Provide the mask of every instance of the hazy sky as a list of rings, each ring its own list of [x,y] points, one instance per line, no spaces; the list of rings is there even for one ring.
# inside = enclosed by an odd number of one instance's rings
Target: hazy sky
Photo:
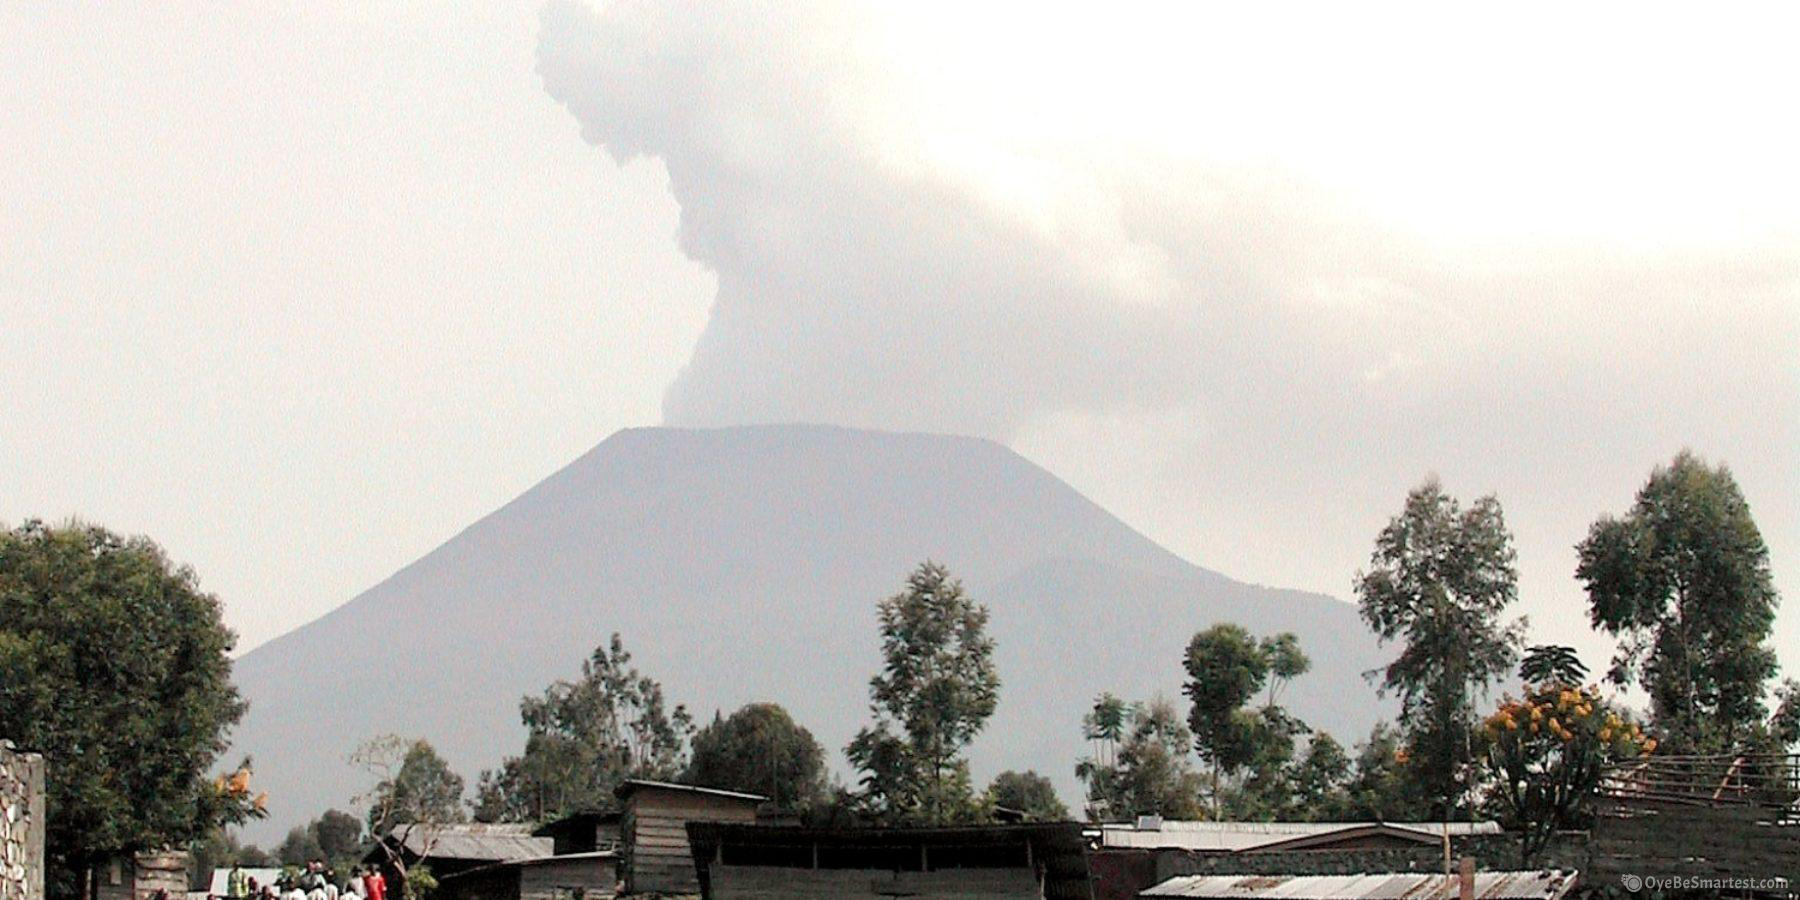
[[[1435,471],[1456,494],[1499,493],[1519,540],[1522,593],[1537,639],[1577,641],[1593,655],[1571,549],[1598,512],[1624,510],[1650,469],[1685,446],[1733,465],[1773,551],[1778,585],[1800,597],[1800,134],[1789,108],[1800,65],[1787,45],[1796,24],[1747,7],[1663,18],[1641,5],[1510,5],[1501,14],[1426,4],[1197,6],[909,4],[904,12],[799,3],[549,4],[154,11],[5,7],[0,23],[0,520],[77,515],[156,537],[222,595],[247,647],[318,615],[407,563],[622,426],[800,420],[981,434],[1005,441],[1191,560],[1245,580],[1345,594],[1377,531],[1411,485]],[[1800,668],[1800,612],[1779,623],[1785,660]]]

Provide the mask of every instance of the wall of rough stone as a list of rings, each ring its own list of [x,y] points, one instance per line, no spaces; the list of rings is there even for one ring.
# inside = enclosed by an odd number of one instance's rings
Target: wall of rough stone
[[[41,755],[16,752],[10,742],[0,740],[0,900],[44,900],[45,805],[44,794],[45,763]]]

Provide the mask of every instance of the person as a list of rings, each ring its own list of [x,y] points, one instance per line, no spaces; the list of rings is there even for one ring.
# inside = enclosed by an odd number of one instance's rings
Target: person
[[[364,879],[368,900],[386,900],[386,885],[385,878],[379,868],[371,867]]]
[[[246,900],[250,895],[250,889],[248,875],[244,872],[239,863],[234,862],[227,875],[227,896],[233,900]]]
[[[346,897],[361,898],[366,896],[363,885],[362,868],[353,866],[349,870],[348,876],[343,887],[342,896]]]
[[[323,870],[323,887],[327,900],[340,900],[339,878],[334,869],[328,867]]]

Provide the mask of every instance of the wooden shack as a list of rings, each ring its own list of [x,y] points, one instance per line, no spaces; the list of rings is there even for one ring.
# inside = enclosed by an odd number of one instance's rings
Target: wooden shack
[[[92,872],[92,897],[96,900],[149,900],[161,891],[170,897],[184,897],[188,889],[188,854],[180,850],[116,855]]]
[[[576,813],[545,823],[532,832],[534,836],[551,838],[556,856],[616,849],[620,842],[620,829],[621,813],[617,811],[604,812],[591,811]]]
[[[700,889],[687,832],[688,823],[755,823],[757,807],[766,799],[760,795],[652,781],[634,780],[623,782],[615,793],[623,804],[620,819],[620,860],[625,893],[696,894]]]
[[[708,823],[688,824],[702,896],[708,900],[774,900],[778,898],[835,898],[881,900],[897,897],[930,900],[1087,900],[1093,898],[1081,825],[1073,823],[1023,824],[936,828],[806,828]]]

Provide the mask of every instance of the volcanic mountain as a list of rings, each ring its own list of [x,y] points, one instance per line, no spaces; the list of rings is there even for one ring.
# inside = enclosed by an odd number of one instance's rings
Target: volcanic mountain
[[[249,838],[268,840],[366,788],[345,757],[356,744],[380,732],[425,737],[469,780],[523,746],[517,701],[559,678],[574,677],[590,651],[618,631],[639,667],[703,720],[753,700],[779,701],[823,742],[841,768],[841,748],[868,717],[867,682],[880,664],[875,604],[901,588],[909,571],[926,558],[944,563],[989,610],[1002,686],[999,708],[969,752],[979,782],[1008,767],[1051,775],[1072,807],[1080,800],[1071,770],[1085,748],[1079,721],[1097,693],[1180,699],[1182,651],[1196,629],[1233,620],[1260,634],[1294,630],[1314,665],[1283,697],[1292,711],[1349,743],[1384,711],[1361,674],[1383,660],[1352,606],[1327,596],[1244,584],[1194,565],[1157,545],[1041,468],[998,443],[971,438],[810,426],[751,426],[705,430],[650,428],[621,431],[438,548],[321,618],[254,649],[238,661],[234,677],[251,705],[234,747],[255,757],[258,784],[270,792],[276,818],[250,829]]]

